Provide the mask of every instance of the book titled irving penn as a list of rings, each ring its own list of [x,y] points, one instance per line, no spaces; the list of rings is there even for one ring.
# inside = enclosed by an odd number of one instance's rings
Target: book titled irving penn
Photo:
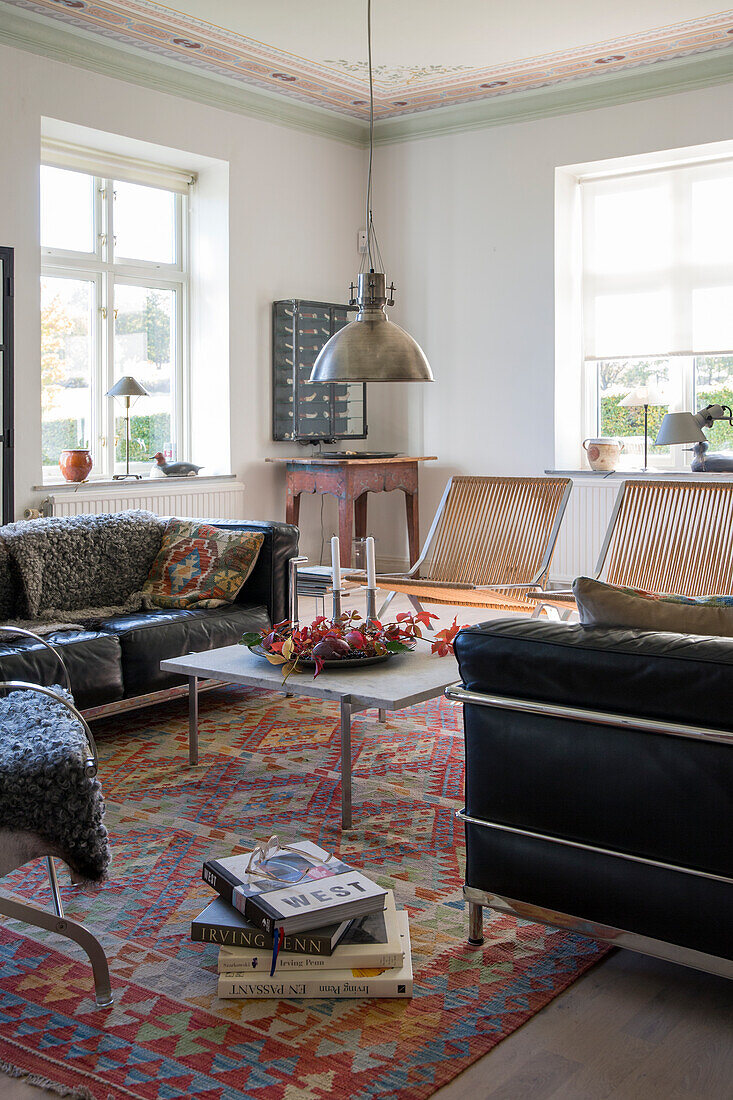
[[[277,927],[282,933],[292,934],[319,927],[327,923],[342,921],[384,908],[387,891],[359,872],[311,842],[305,841],[291,846],[295,851],[282,850],[268,860],[267,868],[277,879],[247,872],[250,853],[204,862],[202,878],[251,922],[271,935]]]
[[[276,960],[275,975],[287,971],[339,970],[400,967],[403,963],[403,948],[393,893],[389,890],[385,909],[354,920],[332,953],[294,953],[288,945],[309,938],[313,933],[307,932],[285,938]],[[255,944],[236,946],[231,944],[219,946],[218,971],[230,975],[257,975],[271,970],[271,952]],[[240,914],[229,907],[234,917],[244,921]],[[260,930],[255,934],[263,939],[270,939]]]
[[[273,936],[247,921],[241,913],[220,897],[216,897],[191,923],[191,940],[233,949],[252,949],[268,960],[273,948]],[[293,936],[285,936],[279,950],[308,957],[330,956],[334,949],[351,927],[352,920],[328,925]],[[371,920],[379,916],[375,914],[362,920]]]

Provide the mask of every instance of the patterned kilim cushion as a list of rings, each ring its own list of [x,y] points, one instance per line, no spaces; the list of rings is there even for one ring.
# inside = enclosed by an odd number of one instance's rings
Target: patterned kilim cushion
[[[581,576],[573,582],[573,592],[577,601],[582,625],[652,630],[712,636],[733,636],[733,595],[709,595],[694,597],[671,594],[657,594],[634,588],[616,586]]]
[[[228,532],[203,523],[173,519],[167,525],[162,544],[142,591],[151,606],[171,608],[218,607],[232,602],[252,572],[264,540],[264,535],[248,532]]]

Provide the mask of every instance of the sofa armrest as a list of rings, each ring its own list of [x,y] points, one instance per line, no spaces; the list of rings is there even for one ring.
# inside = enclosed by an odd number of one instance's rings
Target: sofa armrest
[[[272,624],[288,618],[289,581],[288,576],[288,561],[298,554],[299,529],[287,523],[227,520],[213,520],[205,521],[216,527],[227,530],[260,533],[264,534],[264,540],[255,568],[235,601],[248,604],[257,603],[266,605]]]
[[[455,649],[462,681],[467,688],[474,691],[726,730],[733,729],[733,714],[729,702],[733,673],[733,639],[596,627],[513,619],[497,620],[462,630],[456,638]]]

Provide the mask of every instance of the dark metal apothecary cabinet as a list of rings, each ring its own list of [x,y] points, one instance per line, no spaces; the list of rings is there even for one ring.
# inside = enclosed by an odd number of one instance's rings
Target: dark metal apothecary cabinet
[[[331,336],[349,323],[356,308],[340,304],[293,299],[273,302],[273,439],[315,442],[342,439],[362,439],[367,437],[366,383],[310,383],[309,378],[316,359],[321,349]]]

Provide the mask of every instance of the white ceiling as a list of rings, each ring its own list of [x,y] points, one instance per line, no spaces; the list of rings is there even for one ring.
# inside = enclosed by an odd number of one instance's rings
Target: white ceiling
[[[720,9],[708,0],[456,0],[372,0],[376,116],[384,118],[511,94],[733,46],[733,9]],[[169,59],[195,72],[225,78],[362,119],[367,115],[366,0],[169,0],[166,4],[148,0],[8,0],[0,6],[0,33],[3,8],[110,46],[147,53],[158,64]]]
[[[709,0],[619,0],[606,3],[590,0],[422,0],[372,0],[374,64],[408,71],[435,66],[441,69],[498,67],[529,58],[626,37],[721,13],[719,5]],[[335,59],[366,64],[366,0],[169,0],[165,7],[210,25],[228,30],[299,58],[329,64]]]

